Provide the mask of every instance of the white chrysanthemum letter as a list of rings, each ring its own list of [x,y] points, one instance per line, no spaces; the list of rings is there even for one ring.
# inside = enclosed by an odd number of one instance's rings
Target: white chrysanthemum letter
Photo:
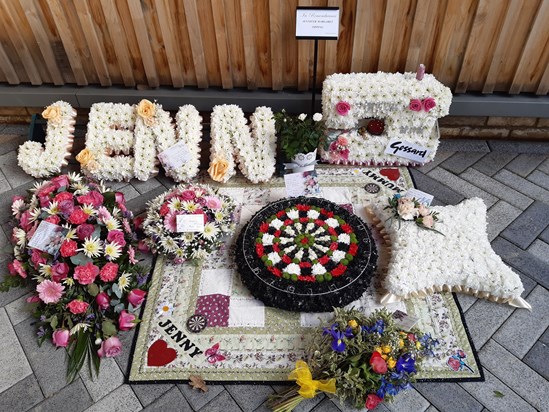
[[[275,171],[276,157],[276,135],[273,114],[270,108],[259,106],[251,117],[251,133],[241,108],[235,105],[220,105],[213,108],[211,119],[211,133],[210,166],[208,170],[211,178],[216,181],[226,183],[235,173],[235,158],[238,163],[240,169],[244,176],[254,183],[269,181]]]
[[[18,162],[20,167],[27,173],[36,178],[44,178],[60,172],[62,167],[68,164],[66,159],[70,156],[73,144],[75,119],[77,114],[69,103],[62,101],[58,101],[47,107],[42,113],[42,116],[48,120],[46,137],[44,148],[40,143],[29,141],[20,146],[18,156]]]

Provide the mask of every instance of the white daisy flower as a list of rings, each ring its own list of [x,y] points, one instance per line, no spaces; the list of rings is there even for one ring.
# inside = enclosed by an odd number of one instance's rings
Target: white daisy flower
[[[17,241],[17,245],[21,247],[22,247],[25,245],[26,241],[26,233],[23,229],[19,228],[14,228],[13,233],[13,235]]]
[[[199,207],[195,202],[189,201],[184,201],[182,205],[182,208],[186,211],[190,213],[192,213],[196,211]]]
[[[54,201],[52,201],[49,206],[48,208],[44,207],[43,210],[51,216],[56,215],[59,213],[60,213],[58,202]]]
[[[21,209],[25,206],[25,202],[21,199],[17,199],[11,206],[12,214],[17,217],[21,213]]]
[[[175,197],[171,199],[170,199],[168,203],[168,208],[172,211],[178,211],[182,210],[183,206],[183,204],[181,200],[179,198]]]
[[[76,231],[76,229],[71,227],[71,225],[69,224],[64,224],[61,226],[65,229],[67,229],[67,234],[65,235],[65,239],[73,239],[77,238]]]
[[[193,259],[204,259],[208,256],[208,252],[206,250],[202,249],[195,249],[192,254],[191,257]]]
[[[209,239],[215,238],[219,232],[219,230],[215,224],[210,222],[205,224],[203,234],[204,238]]]
[[[92,258],[99,257],[101,254],[101,242],[99,238],[95,237],[90,237],[92,238],[86,238],[83,244],[82,248],[78,249],[78,251],[82,251],[86,256]]]
[[[178,246],[174,239],[170,237],[164,237],[166,238],[162,239],[161,244],[164,249],[169,252],[174,252],[178,247]]]
[[[107,258],[107,259],[114,260],[118,259],[121,255],[121,247],[118,243],[112,242],[111,243],[107,243],[105,246],[104,253]]]
[[[51,278],[52,274],[52,268],[50,265],[44,264],[40,264],[40,266],[39,271],[42,276],[46,278]]]
[[[128,272],[123,272],[118,281],[118,285],[121,291],[126,291],[130,286],[131,274],[127,273]]]
[[[39,217],[41,213],[41,209],[37,208],[33,208],[30,212],[29,221],[32,222],[36,221]]]
[[[174,308],[174,306],[172,303],[164,302],[162,303],[160,303],[157,308],[157,314],[160,315],[168,315],[172,313]]]
[[[105,225],[108,231],[117,230],[119,230],[121,226],[118,220],[114,218],[110,218],[112,219],[106,219],[104,222]]]
[[[62,283],[67,286],[70,287],[72,287],[74,284],[74,279],[69,277],[68,277],[64,279]]]
[[[221,222],[225,218],[225,214],[224,213],[220,211],[216,211],[214,214],[215,221],[217,222]]]
[[[84,204],[82,207],[83,212],[89,216],[94,216],[98,213],[97,212],[92,204]]]

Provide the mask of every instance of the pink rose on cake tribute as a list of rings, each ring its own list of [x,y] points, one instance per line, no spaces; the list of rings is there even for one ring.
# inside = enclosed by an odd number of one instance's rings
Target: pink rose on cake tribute
[[[113,357],[118,356],[121,352],[122,345],[118,337],[113,336],[102,342],[101,347],[97,352],[100,358],[105,357]]]
[[[89,306],[88,302],[84,302],[80,300],[75,299],[70,302],[67,306],[71,313],[76,314],[85,313]]]
[[[338,114],[342,116],[346,116],[350,110],[351,109],[351,105],[347,102],[343,101],[341,101],[336,104],[336,110]]]
[[[82,266],[77,266],[74,271],[75,272],[74,277],[79,283],[83,285],[87,285],[93,283],[95,279],[99,273],[99,268],[89,261],[86,265]]]
[[[427,112],[428,112],[434,108],[435,106],[436,108],[436,102],[434,98],[430,97],[427,98],[426,98],[422,101],[423,109]]]
[[[409,104],[409,108],[410,110],[419,112],[422,108],[422,104],[421,100],[417,99],[411,99]]]

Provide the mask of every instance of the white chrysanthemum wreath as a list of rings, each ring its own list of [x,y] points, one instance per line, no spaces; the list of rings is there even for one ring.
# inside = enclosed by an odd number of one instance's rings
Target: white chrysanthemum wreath
[[[177,133],[169,113],[159,104],[143,99],[138,105],[131,106],[127,104],[99,103],[93,105],[90,111],[86,147],[77,157],[84,172],[98,179],[121,181],[128,181],[133,177],[145,181],[158,174],[158,163],[157,154],[171,147],[181,141],[186,144],[189,154],[189,159],[177,168],[166,170],[166,174],[178,182],[189,180],[196,176],[199,170],[200,144],[202,134],[201,117],[193,105],[181,106],[176,116]]]
[[[251,118],[251,134],[242,110],[238,105],[218,105],[213,108],[211,119],[211,133],[210,166],[208,171],[212,179],[219,182],[225,183],[236,173],[235,166],[235,157],[244,176],[254,183],[265,182],[269,180],[275,172],[276,158],[276,134],[273,113],[269,107],[257,107]]]
[[[47,129],[45,143],[44,147],[38,142],[29,141],[20,146],[18,154],[18,164],[28,174],[36,178],[42,178],[51,176],[60,172],[62,167],[68,165],[67,158],[70,156],[73,144],[75,119],[77,114],[69,103],[62,101],[57,101],[46,108],[42,113],[42,117],[47,119]]]

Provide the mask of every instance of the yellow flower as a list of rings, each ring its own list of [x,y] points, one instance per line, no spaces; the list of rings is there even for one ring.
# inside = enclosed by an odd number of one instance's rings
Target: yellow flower
[[[387,360],[388,356],[386,354],[382,354],[381,357],[385,360]]]
[[[404,346],[404,341],[405,340],[401,339],[399,341],[399,348],[403,348]]]
[[[54,123],[58,123],[60,122],[62,117],[61,110],[58,106],[52,105],[51,105],[47,107],[46,108],[41,114],[43,118],[48,120]]]
[[[379,353],[382,354],[383,352],[381,348],[379,347],[374,347],[374,351]]]
[[[137,114],[144,119],[149,119],[155,116],[155,113],[156,109],[154,103],[146,99],[142,99],[139,103],[137,107]]]
[[[384,354],[386,354],[390,353],[392,349],[390,346],[386,345],[385,345],[381,348]]]
[[[227,160],[223,158],[217,157],[212,160],[212,161],[208,170],[209,175],[214,181],[221,182],[223,181],[227,173],[229,165]]]
[[[421,347],[421,343],[418,341],[416,341],[415,344],[417,349],[420,349]]]
[[[354,329],[358,327],[358,324],[356,320],[353,319],[348,321],[348,326],[349,326]]]
[[[90,162],[94,161],[94,156],[92,152],[89,149],[85,148],[76,156],[76,160],[83,166],[81,167],[86,167]]]
[[[396,360],[391,357],[387,360],[387,364],[390,369],[393,369],[396,365]]]

